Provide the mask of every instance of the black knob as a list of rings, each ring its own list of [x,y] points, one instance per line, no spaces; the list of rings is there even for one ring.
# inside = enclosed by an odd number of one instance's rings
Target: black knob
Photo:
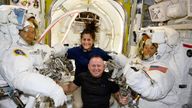
[[[188,57],[192,57],[192,50],[187,50],[187,53],[186,53]]]

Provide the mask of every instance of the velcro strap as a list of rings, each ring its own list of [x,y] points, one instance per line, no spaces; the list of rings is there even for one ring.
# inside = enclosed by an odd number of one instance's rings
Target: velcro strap
[[[183,89],[181,88],[187,88],[187,85],[185,84],[180,84],[179,87],[179,88]]]

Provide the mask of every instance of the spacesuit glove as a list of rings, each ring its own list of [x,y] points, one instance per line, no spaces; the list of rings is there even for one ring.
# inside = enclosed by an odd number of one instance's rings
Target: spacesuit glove
[[[65,46],[61,43],[56,44],[54,47],[53,45],[55,55],[53,55],[57,57],[58,56],[64,56],[66,53],[69,47],[67,46]]]
[[[66,102],[67,101],[67,97],[64,92],[62,88],[60,86],[56,86],[58,87],[55,87],[55,89],[50,95],[50,96],[54,101],[55,108],[56,107],[58,107],[63,105],[65,101]]]
[[[123,71],[124,76],[127,78],[130,76],[132,75],[130,74],[132,74],[139,71],[139,69],[135,67],[134,67],[131,65],[127,63],[124,68]]]
[[[142,64],[140,59],[136,57],[137,58],[133,57],[135,58],[130,58],[126,64],[124,70],[124,74],[127,74],[125,73],[130,72],[131,74],[132,71],[136,72],[140,70],[144,70],[145,68],[146,67]]]
[[[128,58],[124,55],[120,53],[119,54],[111,53],[109,54],[116,63],[123,67],[125,66],[128,60]]]
[[[133,67],[129,64],[126,64],[125,68],[123,70],[124,77],[126,78],[126,83],[134,90],[139,93],[142,93],[143,90],[150,86],[150,79],[146,77],[145,72],[144,73],[142,69],[135,68],[137,67]]]

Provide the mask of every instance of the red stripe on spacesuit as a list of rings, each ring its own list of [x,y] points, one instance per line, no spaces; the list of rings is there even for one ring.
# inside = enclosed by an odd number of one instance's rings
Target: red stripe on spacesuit
[[[149,70],[157,70],[161,72],[166,73],[168,68],[167,67],[157,66],[153,65],[151,66],[150,66]]]
[[[192,44],[183,44],[183,47],[190,48],[192,48]]]

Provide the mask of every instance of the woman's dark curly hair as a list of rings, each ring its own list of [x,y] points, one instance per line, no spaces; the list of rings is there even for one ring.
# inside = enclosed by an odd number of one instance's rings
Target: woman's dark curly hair
[[[81,34],[81,40],[83,38],[83,34],[90,34],[91,35],[93,40],[95,41],[96,36],[96,32],[98,32],[98,26],[96,26],[96,21],[92,20],[94,21],[89,21],[85,22],[85,29],[81,32],[80,36]]]

